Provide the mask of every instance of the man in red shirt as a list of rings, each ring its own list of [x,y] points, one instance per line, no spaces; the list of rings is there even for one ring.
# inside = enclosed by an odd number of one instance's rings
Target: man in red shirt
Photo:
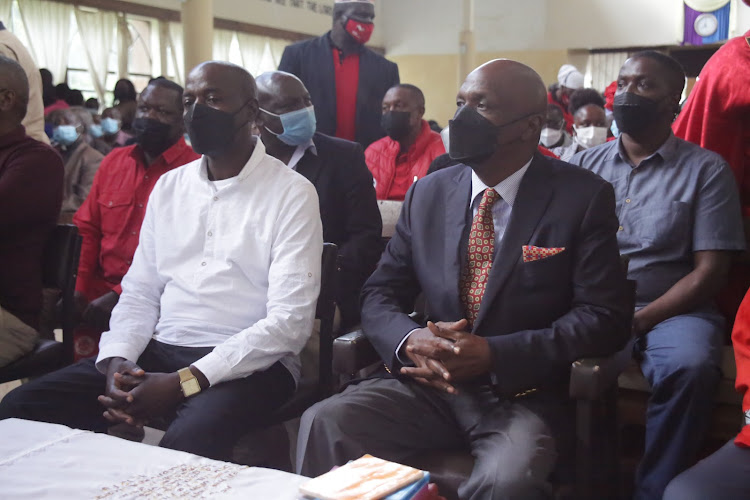
[[[152,81],[140,94],[133,127],[136,137],[136,145],[115,149],[102,161],[89,195],[73,219],[83,238],[76,291],[79,311],[82,315],[82,324],[76,333],[76,357],[81,358],[96,355],[99,335],[108,328],[110,315],[119,298],[121,291],[120,283],[129,268],[138,243],[139,234],[149,196],[160,175],[200,157],[185,142],[183,124],[182,87],[166,79]]]
[[[740,306],[734,324],[732,336],[737,371],[735,385],[737,391],[743,395],[742,409],[744,413],[744,425],[735,439],[725,444],[721,449],[675,478],[666,489],[663,500],[741,499],[750,498],[750,389],[750,325],[750,293],[747,293]]]
[[[42,302],[42,271],[40,263],[44,246],[57,219],[62,201],[63,165],[60,156],[49,146],[29,137],[21,123],[25,116],[29,97],[28,79],[22,67],[14,60],[0,55],[0,368],[33,351],[38,336],[37,331]]]
[[[425,110],[425,100],[422,91],[414,85],[400,84],[389,89],[382,102],[382,112],[381,125],[387,136],[371,144],[365,152],[366,161],[375,181],[376,195],[378,200],[403,200],[409,188],[417,180],[425,176],[434,159],[446,152],[440,135],[430,129],[429,125],[423,118]]]
[[[372,0],[336,0],[333,11],[333,25],[331,31],[320,37],[296,43],[285,48],[278,70],[291,73],[300,78],[308,90],[315,105],[317,132],[360,143],[365,148],[384,135],[380,125],[380,104],[387,90],[400,82],[397,65],[365,46],[374,29],[375,10]]]

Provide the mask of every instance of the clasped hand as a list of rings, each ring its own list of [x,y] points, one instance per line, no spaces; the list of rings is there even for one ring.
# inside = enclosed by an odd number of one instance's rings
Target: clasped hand
[[[106,408],[103,415],[108,421],[114,424],[124,423],[132,426],[141,427],[147,423],[149,418],[165,415],[174,409],[183,398],[179,383],[179,375],[175,373],[147,373],[136,364],[131,361],[121,358],[113,358],[110,362],[108,369],[106,386],[104,395],[99,396],[98,400]]]
[[[404,350],[415,366],[401,368],[400,373],[411,377],[421,383],[452,394],[459,393],[453,383],[470,379],[488,372],[491,368],[491,353],[488,342],[485,338],[467,332],[468,322],[464,319],[456,322],[428,322],[427,327],[415,331],[408,337]]]

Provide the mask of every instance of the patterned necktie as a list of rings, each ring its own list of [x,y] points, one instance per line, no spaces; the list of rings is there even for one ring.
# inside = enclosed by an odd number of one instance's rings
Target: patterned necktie
[[[495,190],[489,188],[485,190],[472,224],[469,240],[467,265],[464,267],[460,282],[461,299],[465,309],[467,320],[473,325],[476,319],[485,290],[492,264],[495,242],[495,233],[492,212],[492,205],[501,198]]]

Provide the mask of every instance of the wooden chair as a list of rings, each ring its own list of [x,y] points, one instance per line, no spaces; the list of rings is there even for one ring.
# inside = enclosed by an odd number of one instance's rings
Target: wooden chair
[[[73,331],[75,324],[74,294],[82,239],[75,225],[60,224],[56,226],[45,248],[42,261],[42,271],[43,287],[60,290],[62,300],[62,314],[60,321],[63,333],[63,342],[45,339],[41,340],[33,352],[14,362],[0,369],[0,383],[25,378],[37,377],[61,368],[73,362]]]

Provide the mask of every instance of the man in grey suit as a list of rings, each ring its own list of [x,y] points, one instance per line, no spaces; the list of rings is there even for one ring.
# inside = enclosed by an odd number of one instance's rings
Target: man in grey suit
[[[315,405],[302,416],[297,461],[300,474],[317,475],[366,453],[407,464],[413,455],[446,448],[469,447],[476,460],[471,476],[459,489],[461,498],[548,498],[550,490],[548,478],[564,448],[560,439],[573,431],[567,388],[570,364],[579,357],[611,354],[623,346],[630,334],[629,294],[618,253],[613,187],[592,173],[540,155],[536,150],[546,111],[546,91],[540,76],[528,67],[510,60],[494,60],[470,73],[457,95],[458,108],[450,127],[450,156],[462,163],[418,180],[408,192],[396,230],[377,269],[365,285],[362,295],[362,326],[382,358],[388,374],[350,386],[345,391]],[[408,316],[420,291],[424,296],[431,321],[424,327]]]

